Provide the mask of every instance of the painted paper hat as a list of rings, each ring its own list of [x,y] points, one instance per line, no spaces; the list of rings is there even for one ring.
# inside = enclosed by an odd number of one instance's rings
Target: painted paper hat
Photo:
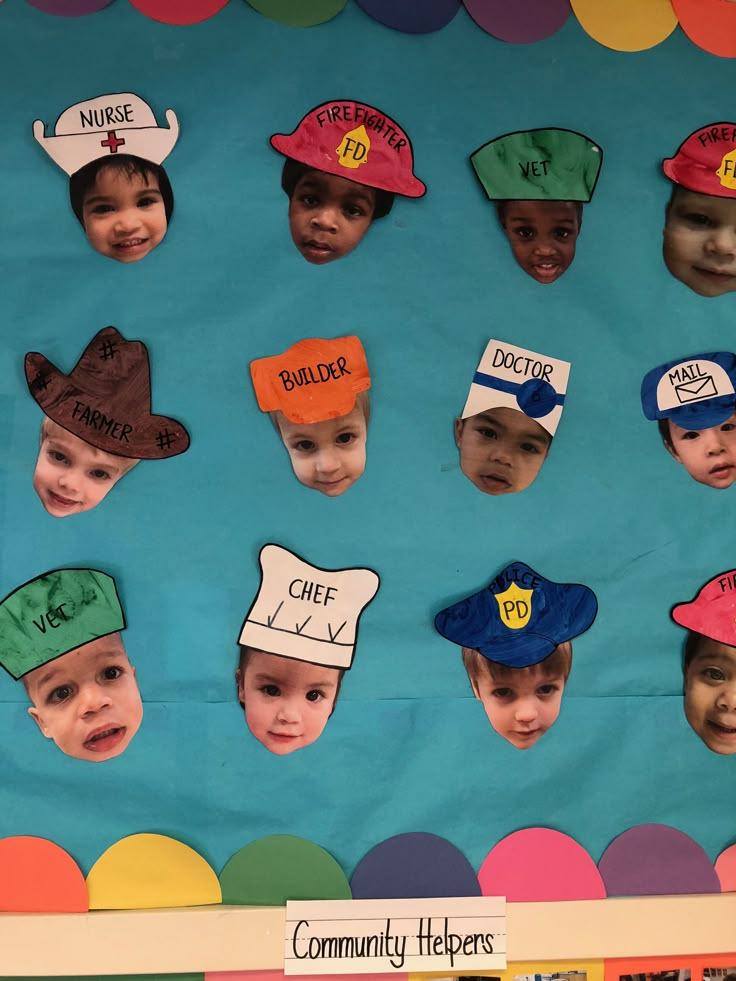
[[[379,588],[379,576],[372,569],[362,568],[326,570],[313,566],[288,550],[275,544],[267,544],[260,551],[261,585],[241,629],[239,644],[297,660],[335,668],[350,669],[353,660],[360,616]]]
[[[70,374],[66,375],[40,353],[32,352],[25,356],[25,374],[30,393],[46,415],[60,426],[96,448],[124,457],[138,459],[163,459],[183,453],[189,447],[189,435],[181,423],[169,417],[152,415],[149,362],[146,346],[140,341],[128,341],[113,327],[105,327],[94,336]]]
[[[115,93],[96,97],[76,104],[63,111],[56,123],[53,136],[45,137],[45,122],[37,119],[33,124],[34,137],[59,167],[70,176],[87,164],[95,160],[119,153],[138,157],[158,165],[168,156],[178,139],[179,125],[175,112],[168,108],[165,113],[168,127],[159,127],[152,109],[143,99],[132,93]]]
[[[446,608],[435,616],[435,628],[445,638],[461,646],[474,649],[490,660],[514,668],[528,667],[545,659],[558,645],[579,635],[591,626],[597,613],[597,600],[592,590],[581,584],[556,583],[546,579],[523,562],[512,562],[484,589]]]
[[[33,670],[96,639],[124,629],[126,624],[114,579],[105,573],[90,569],[61,569],[48,572],[20,586],[0,602],[0,664],[16,681]]]
[[[358,336],[347,336],[328,340],[316,338],[299,341],[282,354],[252,361],[250,367],[253,384],[260,409],[265,412],[280,410],[291,421],[298,424],[314,423],[345,416],[354,409],[357,393],[368,390],[371,382],[364,350]]]
[[[462,415],[463,420],[491,408],[506,407],[518,410],[539,423],[551,436],[555,434],[562,412],[569,375],[570,363],[539,354],[492,338],[488,343],[474,376]]]
[[[595,188],[603,158],[602,149],[586,136],[566,129],[548,128],[507,134],[490,141],[471,154],[470,161],[489,200],[554,200],[590,202]]]
[[[682,143],[674,157],[665,159],[662,164],[665,175],[674,182],[694,192],[721,197],[736,197],[736,122],[720,122],[708,125],[694,132]]]
[[[273,134],[270,139],[271,145],[279,152],[312,168],[368,186],[410,197],[420,197],[426,193],[426,185],[414,175],[412,147],[408,136],[398,124],[380,110],[360,102],[341,100],[321,104],[306,114],[292,134]]]
[[[713,352],[670,361],[649,371],[642,381],[641,391],[642,409],[649,420],[670,419],[682,428],[696,431],[720,425],[733,415],[736,408],[736,355],[729,352]]]
[[[676,605],[671,612],[672,620],[687,629],[729,646],[736,647],[736,569],[717,575],[702,587],[695,599],[689,602]]]

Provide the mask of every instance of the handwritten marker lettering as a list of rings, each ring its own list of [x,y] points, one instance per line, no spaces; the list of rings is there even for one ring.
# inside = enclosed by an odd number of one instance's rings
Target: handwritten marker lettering
[[[736,127],[721,126],[721,127],[714,126],[709,129],[699,133],[698,138],[702,145],[706,147],[709,143],[724,142],[736,142]]]
[[[537,177],[546,176],[548,173],[547,166],[552,160],[542,160],[538,161],[528,161],[525,165],[521,161],[517,161],[524,177],[529,177],[531,170],[531,175]]]
[[[108,106],[101,108],[90,108],[86,110],[80,110],[80,121],[82,128],[89,127],[96,129],[114,129],[117,123],[134,122],[132,106],[128,103],[121,106]]]
[[[353,106],[342,104],[333,104],[322,109],[317,113],[316,120],[321,129],[326,123],[343,122],[348,123],[359,123],[380,136],[399,153],[403,147],[407,145],[407,140],[399,135],[395,127],[387,122],[385,117],[373,112],[367,111],[365,107],[357,105]]]
[[[702,370],[697,362],[677,367],[675,370],[668,373],[668,377],[671,384],[679,384],[686,381],[691,381],[703,376],[704,378],[707,373]]]
[[[532,358],[514,354],[499,347],[495,352],[493,358],[493,367],[502,367],[513,370],[514,373],[541,379],[548,382],[553,369],[553,365]]]
[[[289,585],[289,593],[293,598],[303,600],[310,601],[317,604],[326,606],[328,602],[335,599],[338,591],[337,587],[327,586],[322,584],[295,578]]]
[[[365,936],[311,937],[307,940],[298,936],[302,926],[309,928],[309,921],[301,920],[295,927],[292,942],[294,957],[301,959],[317,959],[374,958],[387,957],[392,966],[398,970],[402,968],[405,960],[407,936],[391,934],[391,920],[387,917],[385,930],[379,933]]]
[[[730,590],[736,589],[736,573],[731,573],[730,575],[720,578],[718,582],[722,592],[725,592],[727,589]]]
[[[47,623],[53,630],[62,625],[57,621],[57,617],[62,620],[68,619],[64,612],[64,602],[57,607],[46,612],[39,621],[33,619],[32,622],[41,633],[46,633]]]
[[[107,417],[101,410],[94,409],[82,402],[75,400],[75,407],[72,413],[72,418],[77,420],[98,431],[103,432],[107,435],[122,442],[129,442],[128,435],[133,429],[132,425],[116,421],[113,417]]]
[[[311,384],[337,380],[344,375],[351,375],[350,370],[346,366],[346,357],[338,357],[335,362],[325,363],[318,363],[313,366],[300,367],[296,371],[282,370],[279,374],[284,390],[291,391],[296,387],[300,387]]]

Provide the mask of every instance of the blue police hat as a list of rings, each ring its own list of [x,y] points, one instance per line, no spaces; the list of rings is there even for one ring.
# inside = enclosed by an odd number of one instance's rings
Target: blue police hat
[[[649,420],[670,419],[683,429],[696,431],[720,425],[733,415],[736,408],[736,354],[728,352],[713,352],[673,360],[647,372],[642,382],[641,391],[642,409]]]
[[[442,636],[459,645],[474,649],[491,660],[515,668],[529,667],[545,659],[558,645],[579,635],[591,626],[597,613],[597,601],[592,589],[580,584],[556,583],[544,578],[523,562],[513,562],[500,572],[487,587],[438,613],[435,619],[435,627]]]

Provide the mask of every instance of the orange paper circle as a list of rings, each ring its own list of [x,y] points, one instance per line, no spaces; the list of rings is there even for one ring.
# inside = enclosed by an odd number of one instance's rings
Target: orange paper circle
[[[0,840],[0,912],[31,912],[66,913],[85,912],[89,909],[86,885],[81,871],[68,853],[52,842],[41,838],[29,836],[16,836]]]
[[[188,25],[200,22],[216,15],[230,0],[129,0],[132,6],[148,17],[163,23],[174,25]]]
[[[614,50],[625,51],[640,51],[658,45],[670,35],[677,25],[677,18],[672,8],[671,0],[609,0],[603,4],[598,0],[571,0],[573,11],[583,29],[597,42]]]
[[[736,57],[736,2],[732,0],[671,0],[674,11],[679,20],[680,25],[691,41],[706,51],[722,57]]]

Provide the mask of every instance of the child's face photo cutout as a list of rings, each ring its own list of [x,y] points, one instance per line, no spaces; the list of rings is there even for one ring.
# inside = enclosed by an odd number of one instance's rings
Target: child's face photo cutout
[[[693,635],[692,645],[695,649],[687,654],[684,683],[684,707],[687,720],[691,727],[711,751],[724,755],[736,754],[736,648],[699,635]]]
[[[27,710],[46,737],[52,739],[65,755],[92,762],[102,762],[122,754],[138,730],[143,716],[143,707],[134,668],[130,663],[120,635],[116,633],[92,641],[29,672],[22,680],[33,706]]]
[[[42,426],[40,448],[33,477],[33,487],[45,509],[51,516],[60,518],[90,510],[100,503],[121,477],[139,461],[118,456],[99,450],[46,418]]]
[[[582,203],[567,201],[510,200],[498,202],[497,207],[502,227],[510,243],[515,259],[524,272],[541,284],[552,284],[568,269],[574,258],[582,220]]]
[[[470,417],[455,419],[455,440],[460,452],[460,466],[463,473],[481,492],[494,496],[523,491],[535,480],[546,458],[552,438],[542,426],[519,410],[508,407],[494,407]]]
[[[98,253],[124,263],[139,262],[161,243],[167,232],[168,220],[161,180],[162,169],[138,159],[127,158],[127,163],[123,161],[112,164],[107,161],[97,162],[85,168],[75,187],[75,174],[70,185],[71,198],[81,197],[81,221],[90,244]]]
[[[367,396],[361,392],[351,412],[344,416],[316,423],[302,424],[293,423],[280,411],[274,412],[274,418],[281,437],[290,457],[295,474],[301,483],[330,497],[340,496],[360,478],[366,465],[367,417]]]
[[[285,755],[312,744],[318,739],[334,709],[343,673],[341,669],[322,666],[242,647],[240,663],[235,675],[239,700],[244,707],[245,721],[252,735],[268,750],[277,755]]]
[[[297,181],[290,199],[288,215],[292,240],[300,253],[310,263],[320,265],[334,261],[348,255],[360,242],[372,222],[376,203],[376,190],[368,186],[317,170],[307,170]]]
[[[463,657],[475,695],[482,703],[487,717],[493,729],[516,748],[523,750],[531,748],[555,723],[560,713],[561,701],[570,667],[572,654],[570,642],[565,642],[557,647],[544,661],[530,667],[512,668],[490,661],[476,651],[463,648]]]
[[[688,430],[679,426],[671,420],[665,420],[669,430],[669,438],[664,441],[669,452],[678,463],[682,464],[693,479],[715,489],[728,489],[736,480],[736,413],[720,425],[701,430]]]
[[[670,273],[696,293],[705,297],[716,297],[736,290],[736,199],[698,193],[676,186],[666,209],[663,249],[664,261]]]

